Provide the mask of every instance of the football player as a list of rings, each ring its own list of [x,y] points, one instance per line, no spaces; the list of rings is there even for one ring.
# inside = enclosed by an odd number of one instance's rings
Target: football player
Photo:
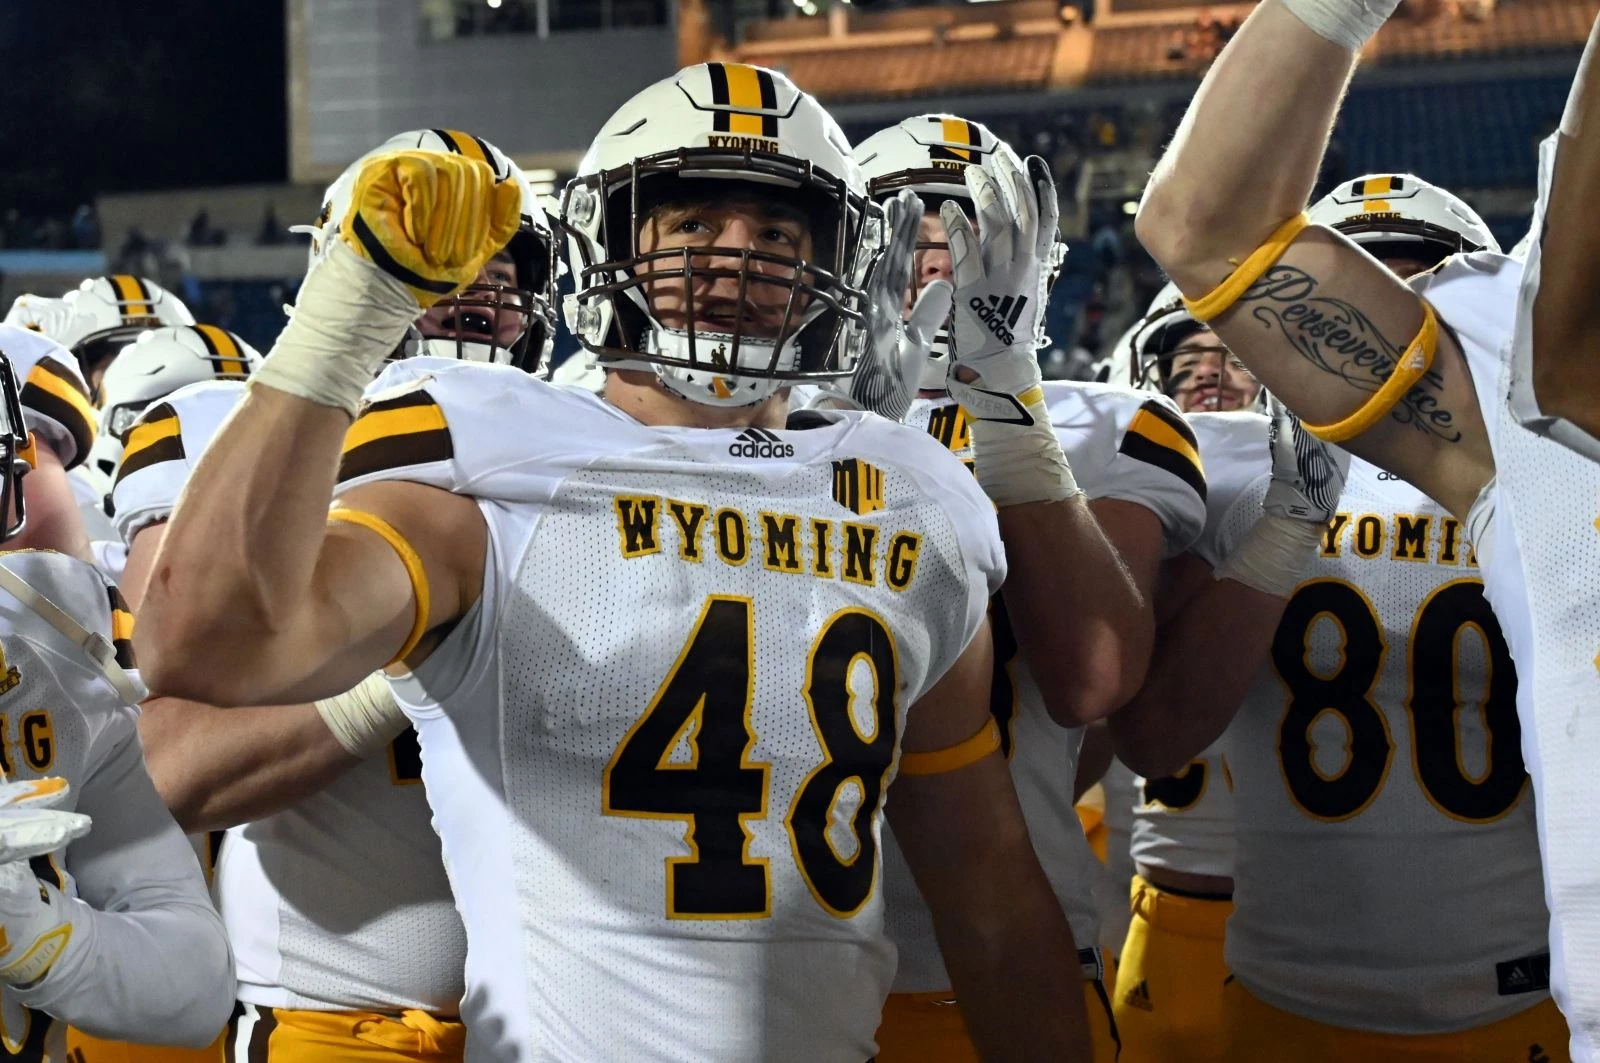
[[[172,1045],[205,1045],[225,1021],[232,1004],[233,972],[227,941],[192,851],[146,775],[136,728],[136,704],[143,690],[129,674],[131,619],[114,587],[83,561],[46,551],[7,552],[0,564],[0,767],[0,1026],[8,1056],[66,1063],[65,1023],[104,1035]],[[21,514],[28,437],[13,368],[0,356],[0,508]],[[0,540],[11,538],[22,521],[8,516]]]
[[[306,1056],[446,1063],[463,1057],[465,1035],[457,1016],[464,991],[465,934],[452,899],[421,787],[418,741],[381,677],[323,703],[224,711],[175,698],[148,702],[140,725],[156,785],[187,829],[226,832],[213,887],[240,966],[239,1008],[228,1034],[234,1053],[274,1060]],[[393,137],[371,155],[401,147],[483,161],[522,194],[518,232],[486,263],[473,284],[433,307],[416,323],[406,346],[450,357],[536,366],[549,339],[550,289],[520,284],[522,275],[547,285],[552,242],[547,222],[520,170],[492,144],[457,130],[422,130]],[[195,462],[245,392],[242,383],[216,381],[185,387],[146,409],[129,430],[113,496],[118,529],[130,543],[128,591],[138,604],[162,534]],[[361,160],[329,188],[323,216],[340,219],[348,212]],[[337,234],[337,221],[313,228],[313,266],[325,256]],[[120,369],[140,356],[144,339],[121,355],[106,376],[107,396]],[[351,713],[372,732],[356,738],[343,721]],[[102,1057],[87,1047],[86,1063]]]
[[[989,243],[988,273],[999,275],[1015,265],[993,257],[993,235],[1020,227],[993,196],[1002,187],[1009,198],[1023,189],[1037,220],[1038,235],[1017,233],[1012,252],[1031,261],[1035,276],[1018,271],[1028,301],[1042,304],[1052,270],[1060,261],[1053,187],[1028,188],[1021,158],[983,125],[949,115],[922,115],[905,120],[864,140],[855,150],[873,197],[887,203],[902,189],[914,190],[924,204],[913,276],[903,308],[913,321],[937,284],[955,282],[956,318],[939,331],[934,354],[917,367],[918,397],[908,418],[972,465],[982,482],[995,474],[981,445],[974,450],[968,413],[946,390],[951,364],[965,365],[961,345],[963,307],[991,304],[981,278],[954,268],[940,208],[949,203],[965,217],[975,217]],[[1090,567],[1109,546],[1124,551],[1141,591],[1147,594],[1161,556],[1183,551],[1198,534],[1204,518],[1204,479],[1187,428],[1171,403],[1129,390],[1102,385],[1052,382],[1043,385],[1044,409],[1092,515],[1087,542],[1057,541],[1057,555],[1074,556]],[[998,723],[1035,851],[1072,926],[1079,952],[1095,1060],[1115,1060],[1118,1040],[1109,1009],[1109,975],[1100,949],[1091,888],[1099,867],[1071,806],[1084,727],[1058,725],[1048,710],[1030,658],[1018,653],[1009,583],[990,613],[997,635],[990,708]],[[886,846],[887,919],[900,960],[879,1035],[879,1061],[978,1059],[964,1028],[925,905],[892,844]],[[1030,359],[1036,342],[1032,315],[1013,324],[1019,344]],[[1037,531],[1006,527],[1002,516],[1005,543]],[[1102,563],[1113,573],[1122,567],[1115,557],[1105,556]],[[967,174],[982,173],[975,194]]]
[[[886,787],[899,840],[938,919],[946,956],[978,1040],[997,1059],[1082,1058],[1083,1002],[1069,973],[1071,935],[1031,852],[984,700],[992,659],[984,606],[1005,567],[991,505],[933,440],[882,419],[836,412],[810,431],[784,431],[787,382],[842,376],[838,338],[860,314],[862,233],[873,213],[841,132],[818,104],[772,70],[718,63],[694,66],[641,92],[605,124],[563,200],[561,218],[576,283],[573,330],[609,366],[605,398],[546,384],[511,367],[411,358],[387,369],[351,426],[369,376],[425,308],[470,279],[518,227],[518,195],[476,160],[404,150],[368,161],[328,256],[308,275],[289,326],[196,470],[167,529],[144,605],[156,687],[229,705],[337,694],[388,661],[410,673],[395,688],[419,734],[425,783],[469,943],[463,1013],[471,1058],[868,1059],[894,951],[882,935],[877,850]],[[914,202],[890,219],[908,251]],[[245,628],[254,633],[249,654],[226,649]]]
[[[1303,211],[1355,54],[1396,6],[1342,0],[1268,0],[1257,8],[1218,60],[1153,177],[1137,219],[1141,239],[1228,346],[1318,433],[1419,488],[1471,531],[1488,595],[1519,668],[1519,712],[1537,804],[1550,924],[1553,992],[1572,1026],[1574,1057],[1593,1059],[1600,1016],[1600,922],[1587,915],[1600,900],[1600,863],[1593,861],[1589,809],[1600,794],[1592,764],[1598,748],[1570,725],[1600,693],[1591,620],[1596,600],[1585,573],[1600,563],[1592,537],[1593,499],[1600,496],[1600,468],[1561,442],[1529,430],[1508,398],[1519,378],[1506,352],[1528,342],[1528,330],[1517,331],[1518,310],[1576,314],[1567,284],[1583,284],[1590,264],[1574,258],[1586,235],[1556,240],[1562,287],[1545,299],[1533,283],[1519,300],[1522,262],[1487,252],[1457,256],[1409,285],[1333,230],[1308,224]],[[1588,216],[1564,210],[1546,218],[1546,230],[1576,233]],[[1253,157],[1270,144],[1274,163],[1265,182]],[[1581,76],[1573,108],[1591,88]],[[1589,130],[1561,145],[1584,143]]]
[[[182,301],[153,281],[132,275],[118,274],[86,279],[62,298],[68,314],[57,332],[45,331],[74,353],[93,399],[98,403],[100,384],[106,370],[124,347],[148,329],[196,324],[193,315]]]

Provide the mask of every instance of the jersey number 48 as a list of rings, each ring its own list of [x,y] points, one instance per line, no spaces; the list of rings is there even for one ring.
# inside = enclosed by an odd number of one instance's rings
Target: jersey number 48
[[[768,764],[751,761],[755,650],[753,602],[747,597],[713,595],[707,599],[688,641],[647,708],[616,749],[603,775],[603,811],[609,815],[685,821],[690,855],[666,858],[666,914],[675,919],[756,919],[771,915],[770,860],[749,855],[750,821],[768,816]],[[784,820],[796,864],[817,903],[837,917],[852,917],[871,896],[879,860],[873,828],[897,742],[894,696],[899,683],[893,639],[883,619],[866,610],[847,607],[830,616],[810,646],[802,692],[823,758],[798,789]],[[842,790],[853,782],[860,799],[851,822],[854,850],[841,853],[828,833]],[[851,671],[862,662],[871,672],[870,729],[852,711]],[[690,758],[674,762],[671,757],[687,742]]]

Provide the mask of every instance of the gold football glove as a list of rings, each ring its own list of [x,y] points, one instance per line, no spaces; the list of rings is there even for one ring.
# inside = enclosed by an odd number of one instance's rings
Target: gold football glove
[[[482,162],[459,155],[403,150],[373,157],[360,169],[350,210],[340,225],[343,238],[359,254],[408,287],[424,310],[471,282],[485,263],[509,242],[520,226],[521,190],[511,181],[497,182],[491,168]]]

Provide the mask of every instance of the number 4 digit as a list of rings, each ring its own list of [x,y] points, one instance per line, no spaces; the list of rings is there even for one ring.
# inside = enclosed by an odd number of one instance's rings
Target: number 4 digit
[[[767,766],[746,761],[754,737],[748,720],[752,701],[754,633],[751,600],[742,597],[712,596],[707,600],[687,644],[648,707],[617,748],[603,775],[602,806],[605,814],[645,818],[686,820],[691,855],[666,858],[667,915],[672,918],[762,918],[770,911],[769,860],[747,856],[751,835],[745,820],[765,815]],[[670,757],[685,742],[690,754],[687,762],[675,763]]]

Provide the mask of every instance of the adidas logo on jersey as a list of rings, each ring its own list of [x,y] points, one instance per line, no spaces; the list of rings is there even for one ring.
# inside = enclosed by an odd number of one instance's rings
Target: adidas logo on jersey
[[[1496,964],[1496,971],[1499,995],[1504,996],[1547,990],[1549,986],[1549,968],[1550,960],[1548,954],[1539,954]]]
[[[1149,993],[1147,980],[1141,980],[1138,984],[1129,989],[1124,996],[1125,1005],[1147,1011],[1152,1011],[1153,1007]]]
[[[739,433],[734,443],[730,444],[728,450],[729,456],[751,458],[788,458],[794,456],[794,448],[772,432],[762,428],[750,427]]]
[[[1006,296],[1002,299],[992,295],[987,297],[987,302],[982,298],[974,296],[969,305],[979,319],[983,321],[992,333],[1009,347],[1016,342],[1013,331],[1028,300],[1026,296]]]

